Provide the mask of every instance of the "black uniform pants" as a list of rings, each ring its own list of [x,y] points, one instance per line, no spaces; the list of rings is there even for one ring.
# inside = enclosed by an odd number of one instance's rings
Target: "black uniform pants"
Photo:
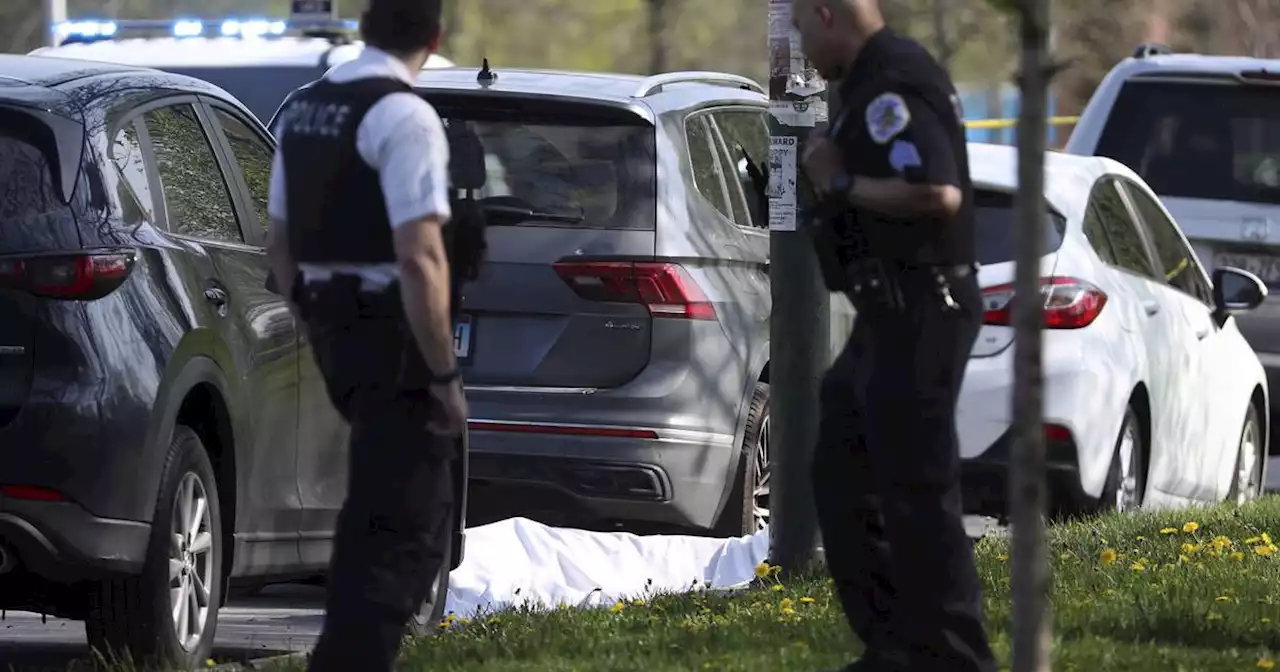
[[[426,429],[426,419],[435,401],[424,392],[380,392],[358,388],[349,395],[344,413],[351,424],[348,494],[341,511],[328,578],[328,594],[323,631],[310,661],[309,672],[389,672],[393,667],[407,623],[432,590],[449,542],[455,503],[454,483],[451,472],[455,438],[434,435]]]
[[[851,339],[822,381],[820,438],[813,464],[814,493],[827,562],[850,625],[866,646],[869,660],[900,661],[894,668],[920,672],[995,672],[995,662],[985,634],[980,593],[971,544],[964,529],[959,481],[959,458],[954,415],[965,367],[981,321],[981,298],[974,274],[953,282],[951,292],[961,310],[946,310],[936,290],[925,283],[902,287],[907,308],[901,312],[860,310]]]

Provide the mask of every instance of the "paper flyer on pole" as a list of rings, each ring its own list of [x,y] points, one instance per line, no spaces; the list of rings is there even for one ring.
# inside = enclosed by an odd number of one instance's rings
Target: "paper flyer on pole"
[[[769,199],[769,228],[773,231],[795,231],[797,227],[796,213],[797,207],[797,184],[798,138],[787,136],[772,136],[770,142],[769,181],[767,187],[767,195]]]

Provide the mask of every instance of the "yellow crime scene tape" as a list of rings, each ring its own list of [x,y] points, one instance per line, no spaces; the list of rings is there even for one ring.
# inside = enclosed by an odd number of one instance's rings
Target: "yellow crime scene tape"
[[[1004,119],[991,119],[967,121],[964,124],[966,128],[973,129],[996,129],[1011,128],[1017,125],[1017,119],[1006,118]],[[1058,116],[1048,118],[1048,125],[1052,126],[1069,125],[1077,123],[1080,118],[1079,116]]]

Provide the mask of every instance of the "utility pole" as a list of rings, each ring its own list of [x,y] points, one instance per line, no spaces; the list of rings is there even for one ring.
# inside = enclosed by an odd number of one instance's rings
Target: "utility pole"
[[[1045,515],[1047,511],[1045,475],[1045,445],[1042,426],[1042,335],[1044,302],[1042,298],[1040,261],[1044,246],[1044,158],[1047,130],[1047,102],[1050,80],[1056,70],[1049,57],[1049,0],[1020,0],[1017,5],[1021,20],[1020,110],[1017,127],[1018,169],[1016,256],[1014,320],[1015,348],[1013,405],[1015,441],[1010,489],[1010,501],[1012,528],[1013,672],[1049,672],[1050,632],[1049,595],[1050,575],[1046,545]]]
[[[772,299],[770,354],[771,415],[770,432],[772,470],[770,499],[771,561],[789,571],[802,571],[812,564],[817,543],[817,528],[810,475],[819,419],[818,387],[820,378],[830,360],[830,303],[808,235],[797,226],[798,211],[812,190],[802,190],[798,162],[804,140],[817,124],[826,121],[827,87],[801,53],[799,38],[791,22],[792,0],[768,0],[770,69],[769,84],[770,108],[769,206],[771,295]]]
[[[55,27],[67,20],[66,0],[42,0],[42,16],[43,34],[42,45],[51,47],[58,46],[59,39]]]

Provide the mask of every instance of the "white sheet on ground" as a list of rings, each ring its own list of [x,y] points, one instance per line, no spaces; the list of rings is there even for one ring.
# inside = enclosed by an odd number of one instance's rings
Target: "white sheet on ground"
[[[550,527],[528,519],[515,518],[467,530],[465,558],[461,566],[452,572],[446,609],[461,618],[526,604],[548,606],[608,606],[619,600],[643,598],[645,594],[683,592],[696,588],[732,588],[747,584],[754,576],[755,567],[765,560],[768,550],[767,530],[748,537],[733,539],[713,539],[690,536],[639,536],[627,533],[603,533]]]

